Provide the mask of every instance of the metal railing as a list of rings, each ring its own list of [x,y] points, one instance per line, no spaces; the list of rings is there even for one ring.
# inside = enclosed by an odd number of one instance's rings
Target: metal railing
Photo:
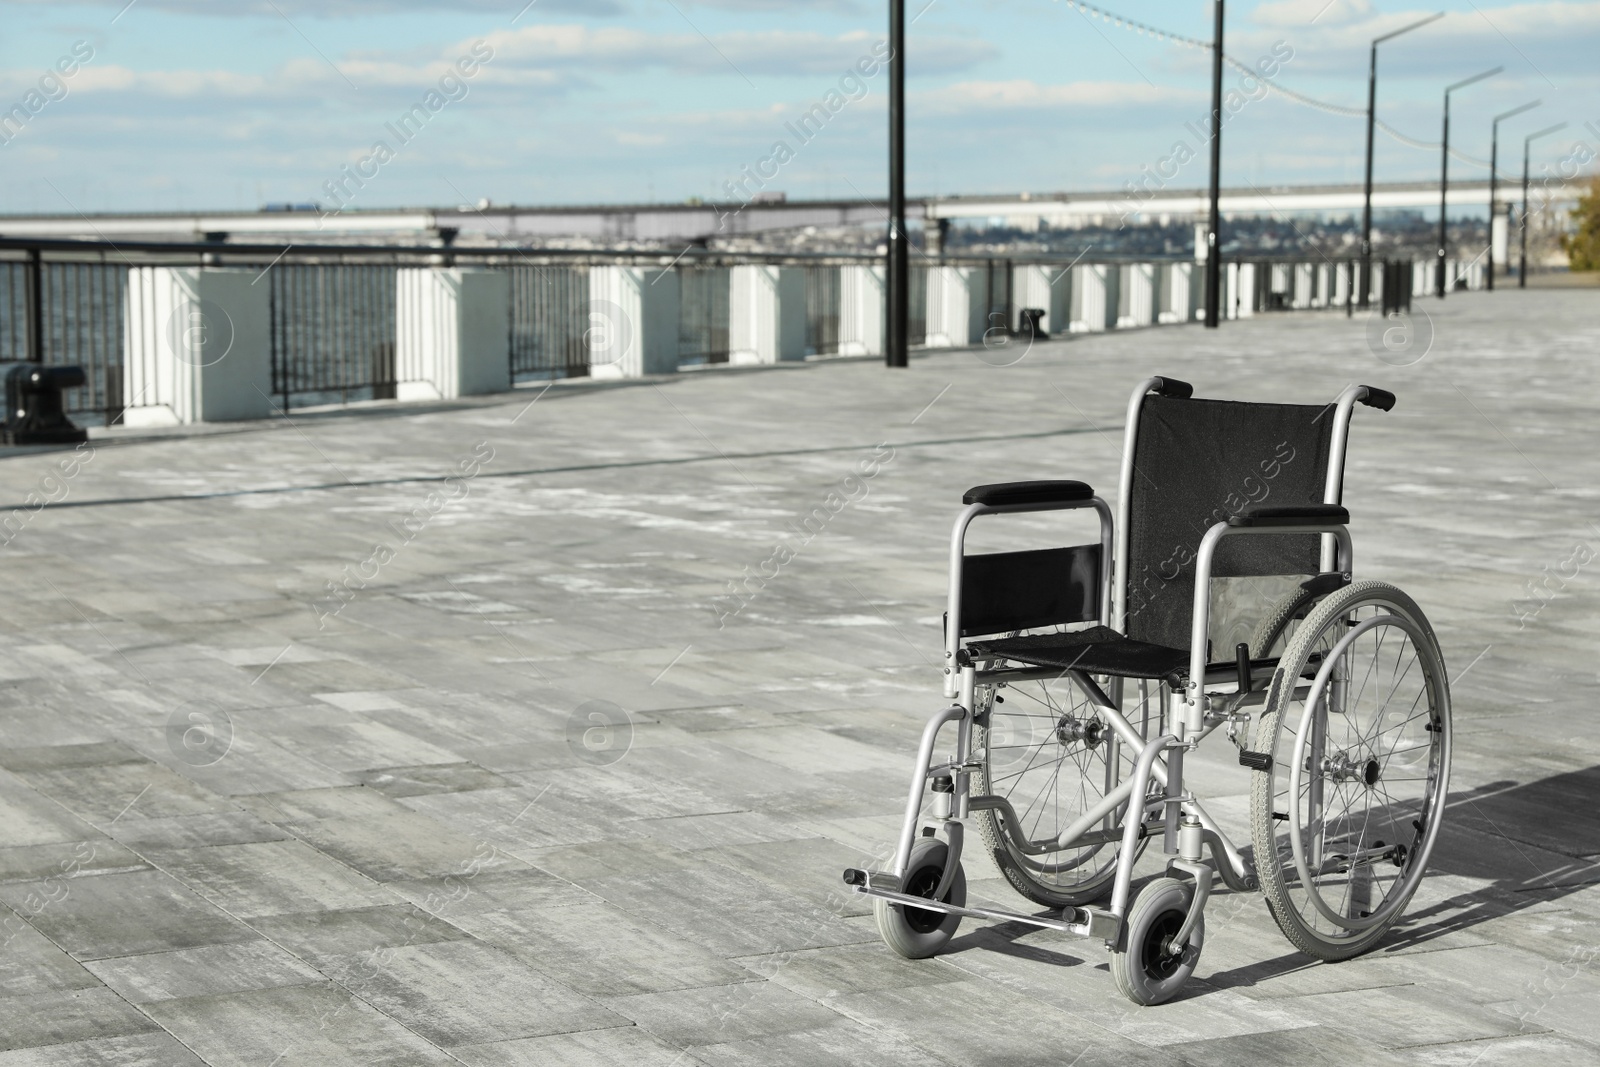
[[[272,393],[282,409],[356,400],[393,399],[396,394],[396,266],[380,264],[279,264],[265,272],[270,283]]]
[[[586,376],[589,372],[589,351],[587,346],[589,290],[588,268],[583,266],[544,265],[514,262],[507,266],[511,279],[510,382],[530,379]]]
[[[35,241],[0,237],[0,360],[83,366],[89,382],[64,398],[74,417],[117,422],[123,409],[127,276],[132,266],[249,267],[269,293],[272,401],[282,412],[314,405],[391,398],[397,394],[397,280],[401,268],[467,264],[509,272],[511,295],[506,382],[589,373],[589,273],[596,266],[620,265],[675,272],[679,288],[679,365],[727,363],[731,353],[730,267],[754,263],[799,268],[805,273],[805,355],[826,357],[847,351],[871,351],[871,338],[844,337],[842,266],[881,265],[881,257],[862,254],[806,255],[694,252],[671,259],[658,253],[443,247],[187,245],[158,242]],[[986,318],[964,337],[951,337],[943,320],[938,343],[960,345],[993,330],[1015,331],[1023,306],[1044,307],[1052,334],[1190,320],[1201,298],[1187,308],[1170,307],[1181,269],[1197,287],[1203,272],[1182,257],[1117,257],[1079,263],[1079,270],[1098,269],[1117,287],[1112,322],[1089,324],[1068,257],[945,256],[929,262],[972,269],[972,314]],[[1228,317],[1280,309],[1348,306],[1352,261],[1252,256],[1228,259]],[[910,342],[924,345],[930,334],[929,265],[912,270]],[[1412,269],[1409,260],[1377,264],[1391,280]],[[1457,263],[1451,268],[1473,281],[1473,263]],[[1133,308],[1133,273],[1139,272],[1140,309]],[[1371,280],[1375,307],[1383,280]]]
[[[676,268],[680,286],[678,346],[678,361],[680,366],[727,363],[730,356],[730,298],[731,279],[728,267],[688,265]]]

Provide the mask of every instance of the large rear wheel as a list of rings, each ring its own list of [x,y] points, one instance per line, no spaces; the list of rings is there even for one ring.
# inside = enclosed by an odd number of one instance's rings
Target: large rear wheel
[[[1282,655],[1256,735],[1255,750],[1272,755],[1270,765],[1253,773],[1252,826],[1260,883],[1275,920],[1294,946],[1321,960],[1341,960],[1368,950],[1397,921],[1424,874],[1445,807],[1450,761],[1450,706],[1446,669],[1430,625],[1410,596],[1383,582],[1358,582],[1326,597],[1298,626]]]

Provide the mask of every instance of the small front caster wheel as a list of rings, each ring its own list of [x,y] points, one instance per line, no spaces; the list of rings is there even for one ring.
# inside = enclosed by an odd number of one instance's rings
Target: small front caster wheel
[[[943,949],[953,936],[961,920],[961,915],[907,907],[881,899],[874,899],[874,912],[880,934],[887,945],[902,956],[913,959],[930,958]],[[948,857],[948,845],[935,838],[919,838],[913,846],[900,888],[903,893],[932,899],[941,881]],[[966,883],[964,872],[958,863],[953,879],[941,902],[962,907],[966,902]]]
[[[1165,877],[1150,882],[1138,895],[1128,916],[1123,950],[1112,954],[1110,968],[1118,989],[1130,1000],[1141,1005],[1160,1004],[1172,998],[1193,973],[1199,958],[1204,938],[1204,916],[1198,919],[1181,951],[1174,952],[1170,941],[1181,927],[1192,903],[1193,885],[1178,879]]]

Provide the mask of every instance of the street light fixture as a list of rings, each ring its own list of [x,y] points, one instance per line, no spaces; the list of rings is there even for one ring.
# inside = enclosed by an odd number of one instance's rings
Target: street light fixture
[[[1221,294],[1220,231],[1220,185],[1223,59],[1224,0],[1215,0],[1215,27],[1213,51],[1210,176],[1206,271],[1206,307],[1205,328],[1216,328],[1219,324],[1222,306]]]
[[[1504,67],[1497,67],[1449,86],[1444,90],[1439,235],[1437,252],[1436,295],[1442,300],[1446,294],[1447,234],[1447,210],[1446,206],[1448,175],[1450,104],[1450,95],[1454,91],[1502,73]]]
[[[905,163],[905,0],[890,0],[889,116],[890,120],[889,153],[889,205],[890,221],[887,252],[885,362],[888,367],[908,367],[909,315],[909,254],[906,230]]]
[[[1520,230],[1521,246],[1519,269],[1519,288],[1526,288],[1527,268],[1527,235],[1529,211],[1529,147],[1533,141],[1564,129],[1569,123],[1562,122],[1531,134],[1525,138],[1522,189],[1522,209]]]
[[[1372,40],[1369,70],[1369,103],[1367,112],[1366,163],[1365,176],[1363,224],[1361,250],[1362,265],[1359,303],[1362,310],[1370,306],[1371,272],[1371,241],[1373,162],[1375,124],[1377,48],[1379,44],[1444,17],[1445,13],[1441,12]]]
[[[1487,263],[1487,290],[1494,290],[1495,272],[1494,241],[1494,228],[1497,215],[1497,160],[1498,126],[1501,121],[1542,105],[1542,100],[1535,100],[1503,113],[1495,117],[1492,122],[1490,173],[1489,223]]]

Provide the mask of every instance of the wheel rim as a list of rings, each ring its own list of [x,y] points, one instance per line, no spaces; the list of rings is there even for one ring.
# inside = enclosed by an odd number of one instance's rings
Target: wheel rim
[[[1154,982],[1164,982],[1178,972],[1184,961],[1184,952],[1172,953],[1168,951],[1169,942],[1181,929],[1184,919],[1184,912],[1175,909],[1164,912],[1153,921],[1147,930],[1140,951],[1140,963],[1146,977]]]
[[[922,866],[906,878],[904,892],[909,895],[932,899],[942,877],[942,869],[934,866]],[[946,919],[946,913],[904,906],[903,913],[907,924],[918,933],[928,933],[938,928]]]
[[[1336,641],[1318,641],[1325,652],[1304,698],[1286,708],[1274,757],[1274,834],[1278,862],[1296,876],[1286,893],[1306,931],[1325,941],[1349,940],[1387,923],[1409,899],[1423,873],[1436,835],[1448,764],[1448,741],[1442,671],[1430,636],[1393,605],[1366,602],[1342,616],[1345,633]]]
[[[990,700],[983,738],[984,773],[979,786],[986,792],[1012,802],[1021,836],[1032,842],[1054,840],[1081,814],[1094,805],[1131,770],[1115,731],[1066,678],[1052,683],[1014,683],[1004,689],[1005,702]],[[1018,850],[1004,829],[1005,817],[998,812],[989,812],[1011,866],[1047,894],[1068,894],[1099,883],[1114,870],[1118,845],[1113,841],[1032,854]],[[1100,829],[1115,830],[1120,811],[1105,819]]]

